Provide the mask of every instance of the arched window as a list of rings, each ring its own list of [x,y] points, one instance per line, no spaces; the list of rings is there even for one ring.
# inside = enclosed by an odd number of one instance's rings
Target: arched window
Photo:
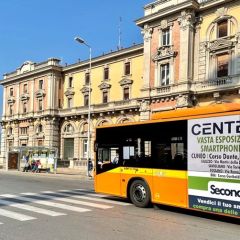
[[[220,38],[228,36],[228,21],[226,18],[225,20],[219,21],[217,24],[217,37]]]

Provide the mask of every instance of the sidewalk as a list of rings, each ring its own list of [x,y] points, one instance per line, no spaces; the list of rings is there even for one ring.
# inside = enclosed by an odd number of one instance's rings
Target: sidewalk
[[[58,178],[71,179],[86,180],[93,181],[93,177],[88,177],[86,172],[85,172],[82,170],[77,169],[61,168],[57,168],[57,169],[56,173],[50,173],[42,172],[38,173],[28,172],[24,172],[16,170],[9,170],[7,171],[3,169],[0,169],[0,174],[3,173],[3,174],[16,175],[34,176],[43,177]]]

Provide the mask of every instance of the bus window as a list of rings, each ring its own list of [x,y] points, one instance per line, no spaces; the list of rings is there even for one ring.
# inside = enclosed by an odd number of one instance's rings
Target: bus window
[[[126,139],[125,144],[123,147],[123,166],[136,167],[151,167],[151,141],[142,139],[142,138],[139,137],[137,138]],[[126,143],[130,144],[128,145],[128,147]]]
[[[119,166],[119,149],[118,147],[114,147],[108,146],[110,147],[102,147],[104,148],[99,147],[97,153],[97,170],[101,172],[112,169],[118,166]]]

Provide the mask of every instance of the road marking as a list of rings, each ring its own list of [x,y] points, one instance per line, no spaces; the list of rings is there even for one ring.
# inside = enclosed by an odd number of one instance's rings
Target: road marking
[[[29,197],[25,197],[9,194],[4,194],[0,196],[2,196],[10,198],[14,198],[25,201],[29,202],[43,205],[48,206],[54,207],[71,211],[78,212],[87,212],[92,210],[84,208],[83,208],[72,206],[65,204],[52,202],[44,200],[39,200]],[[32,193],[31,196],[34,196],[34,193]]]
[[[55,217],[56,216],[66,215],[66,214],[53,211],[44,209],[42,208],[35,207],[30,205],[28,205],[21,203],[17,203],[10,201],[0,199],[0,204],[1,204],[25,210],[38,213],[51,216]]]
[[[72,199],[71,199],[64,197],[58,197],[54,196],[46,195],[31,193],[22,193],[22,195],[29,196],[36,196],[42,198],[54,200],[59,201],[75,204],[82,205],[90,207],[93,207],[101,209],[106,209],[113,208],[113,206],[111,206],[95,203],[88,202]],[[66,194],[62,194],[49,191],[45,191],[44,193],[51,194],[53,194],[65,196],[70,197]]]
[[[22,214],[10,211],[2,209],[0,209],[0,215],[6,217],[21,221],[24,221],[33,220],[37,218],[33,217]]]
[[[110,196],[108,195],[99,194],[92,192],[94,191],[89,191],[82,189],[74,189],[72,190],[59,190],[56,192],[65,192],[63,193],[67,192],[71,192],[80,194],[84,195],[83,194],[85,195],[97,197],[101,198],[108,197]],[[90,193],[91,192],[93,193]]]
[[[63,193],[70,195],[74,198],[82,199],[87,200],[101,202],[112,204],[123,206],[127,206],[132,205],[132,204],[124,202],[120,202],[116,200],[104,199],[100,197],[99,198],[95,197],[99,194],[84,194],[84,197],[79,191],[69,190],[61,190],[61,192],[65,192]],[[81,195],[73,195],[70,193],[74,193],[79,194]],[[94,196],[92,197],[87,197],[89,196]]]
[[[90,194],[92,193],[85,194],[84,192],[84,197],[81,192],[74,190],[61,190],[58,192],[63,192],[70,195],[74,198],[77,198],[87,200],[99,202],[102,202],[112,204],[123,206],[127,206],[132,205],[132,204],[124,202],[120,202],[116,200],[106,199],[105,199],[102,197],[101,196],[107,197],[110,197],[106,195],[96,194],[98,193]],[[71,195],[70,193],[70,192],[73,193],[80,194],[78,195]],[[98,197],[96,196],[100,195],[100,197],[97,198]],[[93,196],[93,197],[88,197],[89,196]],[[95,198],[92,198],[94,197],[97,197]],[[79,188],[78,190],[80,190]]]

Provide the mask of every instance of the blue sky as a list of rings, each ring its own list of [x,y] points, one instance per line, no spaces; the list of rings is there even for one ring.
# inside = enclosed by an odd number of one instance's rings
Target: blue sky
[[[76,43],[73,39],[78,35],[85,39],[92,47],[92,56],[97,56],[117,49],[118,41],[118,33],[119,19],[121,16],[122,47],[128,47],[135,43],[142,43],[142,38],[140,28],[136,26],[134,21],[144,15],[143,6],[151,2],[150,0],[122,0],[118,1],[108,0],[19,0],[0,0],[0,6],[1,13],[0,16],[0,74],[2,79],[4,73],[13,71],[20,66],[25,61],[29,60],[35,62],[39,62],[44,61],[51,57],[56,57],[62,59],[63,64],[67,63],[69,64],[77,62],[78,59],[87,59],[89,54],[87,48]],[[0,106],[2,106],[2,90],[0,90]]]

